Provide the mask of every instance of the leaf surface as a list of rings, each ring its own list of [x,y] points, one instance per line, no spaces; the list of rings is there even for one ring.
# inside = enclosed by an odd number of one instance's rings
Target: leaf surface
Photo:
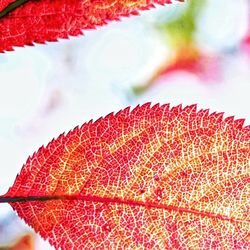
[[[138,14],[138,10],[145,10],[155,6],[153,4],[164,4],[171,3],[171,0],[105,0],[103,1],[97,0],[41,0],[37,1],[33,0],[3,0],[0,5],[0,52],[8,50],[13,50],[13,46],[18,46],[31,45],[34,43],[44,43],[47,41],[55,41],[60,38],[67,38],[70,36],[76,36],[82,34],[82,30],[87,29],[93,29],[97,26],[103,25],[112,20],[117,20],[123,16],[128,16],[132,14]],[[14,3],[20,6],[13,8],[9,5]]]
[[[209,113],[208,109],[197,111],[195,105],[182,108],[181,105],[171,108],[168,104],[152,106],[148,103],[131,110],[127,108],[115,114],[111,114],[94,122],[91,121],[59,137],[40,149],[29,158],[6,195],[0,197],[0,202],[9,202],[18,215],[22,218],[54,246],[63,249],[250,249],[250,126],[243,126],[244,120],[236,120],[232,117],[223,118],[223,113]]]

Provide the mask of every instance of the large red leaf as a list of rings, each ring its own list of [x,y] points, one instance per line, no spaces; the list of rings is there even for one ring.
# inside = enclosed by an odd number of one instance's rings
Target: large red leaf
[[[0,5],[0,52],[7,50],[13,50],[13,46],[17,46],[32,45],[34,42],[39,43],[43,43],[47,41],[55,41],[59,38],[68,38],[68,36],[76,36],[82,34],[82,29],[92,29],[99,25],[103,25],[110,20],[117,20],[123,16],[128,16],[132,14],[138,14],[138,10],[144,10],[155,6],[152,4],[162,4],[171,3],[172,0],[52,0],[41,0],[37,1],[33,0],[4,0]],[[20,4],[21,5],[14,9],[8,4],[13,4],[13,2]],[[27,1],[21,4],[22,1]]]
[[[149,103],[131,110],[127,108],[115,114],[111,114],[94,122],[90,121],[51,142],[29,158],[6,195],[0,197],[0,202],[8,201],[17,213],[22,218],[54,246],[63,249],[207,249],[250,249],[250,126],[243,126],[244,120],[234,120],[233,117],[223,118],[223,113],[211,113],[207,110],[196,111],[196,105],[183,108],[179,106],[170,109],[168,105],[150,107]]]

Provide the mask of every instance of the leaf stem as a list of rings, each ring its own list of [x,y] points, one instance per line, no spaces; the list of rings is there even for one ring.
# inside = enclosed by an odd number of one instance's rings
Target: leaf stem
[[[37,201],[41,201],[56,200],[63,199],[63,197],[61,196],[36,196],[20,197],[12,197],[0,196],[0,203],[9,203],[20,202]]]
[[[194,209],[190,208],[180,207],[172,205],[159,204],[155,203],[139,201],[129,200],[125,200],[118,198],[99,197],[95,196],[68,195],[55,195],[53,196],[38,196],[16,197],[0,196],[0,203],[6,203],[25,202],[38,201],[61,200],[76,200],[89,201],[105,203],[122,204],[130,206],[142,206],[148,209],[152,208],[157,209],[164,209],[170,211],[175,211],[181,213],[189,213],[194,214],[198,216],[206,217],[234,222],[245,222],[242,219],[232,218],[228,216],[209,212],[205,211],[201,211]],[[245,221],[249,222],[248,220]]]
[[[16,0],[16,1],[10,4],[4,9],[0,12],[0,18],[1,18],[5,16],[10,12],[14,10],[20,6],[24,4],[29,1],[31,0]]]

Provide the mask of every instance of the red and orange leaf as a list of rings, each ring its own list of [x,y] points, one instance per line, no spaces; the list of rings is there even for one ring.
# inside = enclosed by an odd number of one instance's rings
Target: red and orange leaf
[[[208,109],[197,111],[195,105],[182,108],[181,105],[172,108],[168,105],[156,105],[152,107],[148,103],[131,110],[127,108],[115,114],[111,114],[94,122],[90,121],[51,142],[29,158],[6,195],[0,197],[0,202],[9,202],[18,215],[22,218],[54,246],[63,249],[250,249],[250,126],[243,126],[244,120],[236,120],[232,117],[223,118],[223,113],[209,113]]]
[[[32,45],[34,42],[39,43],[44,43],[47,41],[55,41],[59,38],[67,38],[70,36],[76,36],[82,34],[82,29],[92,29],[99,25],[103,25],[112,20],[118,20],[121,16],[137,15],[139,10],[145,10],[155,6],[153,4],[164,4],[171,3],[173,0],[94,0],[96,1],[90,0],[42,0],[38,1],[32,0],[27,0],[19,6],[5,14],[7,8],[10,8],[9,4],[14,4],[12,0],[4,0],[0,6],[0,52],[8,50],[13,50],[13,46],[17,46]],[[17,3],[25,0],[17,0],[15,2]]]

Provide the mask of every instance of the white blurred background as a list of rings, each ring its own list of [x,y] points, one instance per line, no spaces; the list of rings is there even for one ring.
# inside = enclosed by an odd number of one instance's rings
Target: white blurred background
[[[238,118],[246,118],[246,124],[250,124],[250,55],[248,51],[241,49],[240,45],[250,28],[250,4],[248,0],[207,0],[206,5],[198,17],[195,38],[201,49],[218,56],[219,76],[211,81],[204,80],[189,72],[177,71],[166,77],[162,77],[146,91],[139,95],[134,94],[133,87],[146,81],[167,58],[171,50],[156,25],[162,18],[166,20],[173,20],[185,10],[187,4],[177,3],[163,7],[158,5],[156,10],[143,12],[141,16],[127,18],[123,18],[121,22],[113,22],[94,31],[85,31],[85,36],[63,40],[58,43],[51,43],[23,48],[16,48],[14,52],[10,52],[0,55],[0,174],[0,194],[4,194],[13,183],[17,174],[28,157],[42,145],[46,145],[51,139],[91,119],[96,119],[113,111],[118,111],[124,107],[146,102],[180,104],[186,105],[197,103],[199,108],[208,108],[212,111],[224,111],[226,116],[234,115]],[[33,232],[12,211],[11,207],[7,204],[0,204],[0,244],[7,244],[24,232]],[[51,249],[48,243],[45,242],[36,235],[36,249]]]

